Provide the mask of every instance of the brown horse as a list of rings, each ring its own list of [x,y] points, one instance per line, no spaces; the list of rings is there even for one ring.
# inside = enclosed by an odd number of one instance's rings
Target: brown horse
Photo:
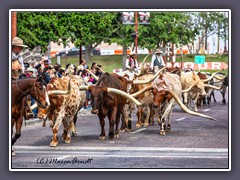
[[[41,84],[41,77],[37,77],[39,78],[29,78],[19,79],[12,81],[12,91],[11,95],[12,99],[12,135],[13,133],[13,128],[15,124],[16,126],[16,130],[15,135],[12,139],[12,145],[15,145],[14,144],[21,135],[21,129],[23,121],[23,118],[25,114],[25,104],[26,98],[24,98],[28,95],[31,95],[36,101],[39,107],[46,108],[47,108],[49,104],[48,97],[45,87]],[[13,150],[11,154],[14,154]]]

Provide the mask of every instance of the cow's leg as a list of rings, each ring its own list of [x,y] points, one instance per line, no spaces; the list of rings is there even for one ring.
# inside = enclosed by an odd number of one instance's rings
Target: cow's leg
[[[122,121],[121,125],[120,132],[125,132],[125,130],[128,124],[128,115],[129,117],[127,107],[128,106],[130,105],[126,104],[125,104],[122,111],[122,115],[121,119]]]
[[[198,110],[197,105],[197,101],[199,97],[199,93],[198,92],[194,100],[194,109],[197,113]]]
[[[149,108],[150,106],[150,111],[149,124],[152,125],[154,124],[154,110],[153,106],[150,105]]]
[[[137,113],[138,121],[136,125],[136,128],[140,128],[142,125],[142,115],[143,107],[139,107]]]
[[[144,125],[144,127],[147,127],[149,124],[150,110],[149,105],[147,105],[147,107],[146,105],[144,109],[146,109],[144,111],[146,114]]]
[[[98,115],[100,123],[101,129],[101,133],[99,137],[100,140],[105,140],[106,139],[105,130],[105,123],[104,118],[100,115]]]
[[[109,135],[108,133],[109,139],[113,139],[114,135],[114,126],[116,122],[117,112],[117,107],[114,107],[111,113],[111,114],[108,115],[109,123]]]
[[[52,147],[54,147],[58,145],[58,131],[64,117],[65,113],[64,114],[64,109],[63,109],[55,116],[56,118],[55,122],[54,120],[53,122],[52,129],[53,135],[50,145]]]
[[[225,105],[226,103],[225,97],[226,89],[222,88],[224,89],[220,90],[220,92],[222,95],[222,104]]]
[[[123,111],[117,111],[116,121],[115,130],[114,136],[115,138],[119,138],[119,133],[118,128],[120,120],[121,113],[119,113]]]
[[[74,115],[74,116],[73,120],[70,125],[70,129],[72,137],[73,136],[77,136],[76,124],[78,112]]]
[[[170,101],[170,110],[169,114],[167,118],[168,118],[168,121],[167,130],[171,130],[171,116],[173,109],[173,105],[174,101],[173,99],[171,103]]]
[[[217,102],[215,98],[214,89],[211,93],[211,97],[212,95],[215,103]]]
[[[69,117],[71,118],[64,118],[62,122],[64,127],[64,129],[62,137],[62,139],[66,142],[64,143],[68,143],[68,145],[71,141],[71,130],[70,132],[71,125],[74,125],[73,121],[73,117]]]
[[[164,104],[163,113],[162,117],[161,118],[160,133],[160,135],[165,135],[166,133],[166,120],[170,115],[172,108],[172,104],[174,101],[172,98],[169,103]]]
[[[186,93],[182,93],[183,101],[184,105],[189,108],[190,108],[188,104],[188,94]]]

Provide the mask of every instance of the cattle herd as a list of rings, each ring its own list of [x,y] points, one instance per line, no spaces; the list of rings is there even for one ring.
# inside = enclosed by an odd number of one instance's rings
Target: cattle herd
[[[103,73],[100,78],[96,77],[97,83],[93,85],[87,86],[82,77],[69,73],[69,75],[61,78],[55,77],[45,86],[41,81],[41,76],[37,78],[29,78],[12,81],[12,134],[14,125],[16,126],[16,130],[15,134],[12,138],[12,147],[21,134],[21,129],[24,115],[24,97],[30,94],[37,102],[32,108],[38,106],[38,118],[43,119],[48,118],[53,135],[50,144],[53,147],[58,145],[58,134],[59,128],[63,123],[63,127],[62,139],[67,143],[71,143],[71,136],[76,136],[76,124],[78,112],[83,106],[86,96],[86,91],[91,92],[92,108],[91,112],[97,115],[99,119],[101,128],[100,140],[106,140],[105,127],[105,118],[107,117],[109,121],[108,139],[119,138],[119,131],[123,132],[132,130],[132,114],[134,109],[137,109],[137,120],[136,129],[142,126],[146,127],[154,122],[155,117],[160,127],[160,135],[165,135],[171,128],[171,115],[173,112],[173,107],[177,104],[181,107],[183,111],[192,115],[214,120],[216,119],[198,112],[198,109],[203,105],[210,105],[212,95],[215,101],[214,90],[219,90],[223,98],[222,103],[226,104],[225,95],[228,84],[228,75],[218,72],[212,74],[200,72],[197,73],[193,71],[188,72],[184,72],[177,68],[168,68],[164,67],[155,73],[144,74],[144,64],[146,57],[141,64],[141,71],[138,73],[133,73],[129,71],[125,71],[118,73]],[[193,110],[191,104],[192,100],[194,104]]]

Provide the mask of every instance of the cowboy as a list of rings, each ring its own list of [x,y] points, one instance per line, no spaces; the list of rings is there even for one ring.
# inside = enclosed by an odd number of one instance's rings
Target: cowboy
[[[23,48],[27,47],[29,47],[23,44],[23,40],[22,39],[18,37],[14,37],[12,41],[12,79],[18,79],[20,75],[24,72],[24,67],[23,58],[20,54],[23,49]]]
[[[133,71],[138,72],[139,70],[139,68],[137,60],[135,57],[136,54],[133,52],[131,52],[129,57],[127,59],[125,63],[125,65],[126,69],[130,71],[131,73]]]
[[[163,67],[165,66],[165,62],[163,60],[162,56],[163,52],[159,49],[158,48],[153,56],[152,55],[151,63],[150,67],[152,71],[156,72],[157,71]]]

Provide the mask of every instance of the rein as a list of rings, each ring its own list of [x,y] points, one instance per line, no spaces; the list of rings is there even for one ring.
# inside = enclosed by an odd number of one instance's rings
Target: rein
[[[29,94],[24,93],[21,89],[20,90],[17,84],[17,82],[18,78],[16,81],[16,86],[19,91],[26,96]]]

